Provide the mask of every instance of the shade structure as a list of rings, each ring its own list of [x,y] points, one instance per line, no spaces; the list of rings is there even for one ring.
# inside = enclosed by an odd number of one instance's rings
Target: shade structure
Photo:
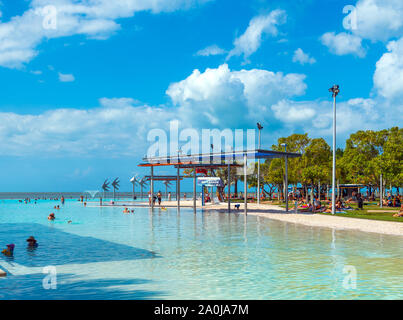
[[[193,195],[194,205],[194,209],[196,206],[196,169],[204,168],[205,169],[214,169],[226,167],[229,169],[233,166],[240,167],[239,162],[243,162],[244,172],[245,189],[244,192],[244,206],[245,216],[247,213],[247,164],[248,160],[254,161],[260,159],[265,159],[284,158],[287,163],[288,158],[296,158],[302,155],[298,153],[284,152],[260,149],[256,149],[254,150],[239,150],[214,153],[215,152],[208,153],[188,154],[186,155],[180,154],[172,156],[147,156],[143,158],[143,163],[139,164],[140,167],[150,167],[151,171],[151,175],[150,178],[152,187],[154,178],[153,169],[154,167],[163,166],[174,166],[177,170],[177,174],[176,178],[177,182],[177,195],[179,195],[177,199],[178,209],[180,208],[180,183],[181,178],[179,171],[181,169],[189,168],[194,169],[193,179],[194,179]],[[228,191],[228,210],[230,213],[230,197]],[[288,171],[286,165],[286,177],[288,177]],[[151,194],[153,191],[151,186],[151,188]],[[228,174],[228,179],[231,177]]]
[[[195,154],[185,155],[181,154],[172,156],[156,156],[143,158],[144,163],[138,166],[149,166],[154,164],[165,165],[189,165],[202,164],[206,165],[211,164],[223,164],[232,163],[240,160],[243,161],[245,157],[248,159],[262,159],[285,158],[285,157],[290,158],[300,157],[302,155],[298,153],[283,152],[259,149],[254,150],[230,151],[215,153]]]

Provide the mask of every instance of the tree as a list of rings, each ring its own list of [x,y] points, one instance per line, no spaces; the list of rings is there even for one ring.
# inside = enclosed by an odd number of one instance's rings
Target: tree
[[[301,160],[303,167],[301,172],[302,180],[305,184],[309,184],[319,192],[319,182],[323,183],[322,184],[330,181],[331,173],[331,157],[332,155],[330,146],[327,143],[323,138],[318,138],[316,139],[312,139],[308,147],[307,146]]]

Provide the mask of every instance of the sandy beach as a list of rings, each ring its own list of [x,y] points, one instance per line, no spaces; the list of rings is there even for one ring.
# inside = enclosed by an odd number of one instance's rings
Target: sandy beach
[[[403,236],[403,223],[399,222],[384,221],[325,215],[308,213],[294,213],[294,209],[291,207],[289,213],[286,213],[284,208],[276,205],[266,204],[258,204],[248,203],[248,215],[252,215],[264,217],[270,219],[316,227],[322,227],[338,229],[346,229],[392,235]],[[206,211],[228,212],[228,206],[226,202],[219,204],[206,204],[202,209]],[[131,207],[148,207],[148,202],[116,201],[114,206]],[[193,208],[193,200],[181,200],[180,204],[182,208]],[[162,206],[166,208],[177,208],[176,201],[167,202],[163,200]],[[231,205],[231,213],[244,214],[243,203],[240,204],[240,210],[234,209],[234,202]],[[197,200],[196,205],[199,210],[201,207],[201,202]],[[113,206],[105,203],[104,206]],[[157,204],[155,208],[160,208]],[[95,206],[90,204],[88,206]]]

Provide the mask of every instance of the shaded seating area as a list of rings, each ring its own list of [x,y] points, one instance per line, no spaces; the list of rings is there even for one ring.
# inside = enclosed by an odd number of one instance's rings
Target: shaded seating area
[[[243,169],[244,181],[247,181],[247,170],[248,160],[253,162],[259,159],[264,159],[283,158],[287,163],[288,158],[302,157],[300,153],[295,153],[275,151],[259,149],[253,150],[243,150],[200,154],[192,154],[186,155],[180,154],[173,156],[147,156],[143,158],[143,162],[137,166],[142,167],[150,167],[150,192],[154,195],[154,168],[171,166],[177,169],[177,194],[180,194],[180,183],[181,179],[180,170],[188,168],[193,169],[193,206],[196,210],[196,191],[197,171],[199,171],[213,168],[228,167],[228,185],[230,185],[230,168],[234,166],[239,167],[242,162]],[[246,215],[247,213],[247,197],[248,191],[247,182],[244,185],[244,209]],[[230,202],[231,204],[230,188],[228,188],[227,200],[228,202],[228,212],[230,212]],[[286,184],[288,184],[288,170],[286,164],[286,172],[285,176]],[[177,197],[177,207],[180,208],[180,197]],[[286,192],[286,198],[288,198],[288,189]],[[286,210],[288,211],[288,202]]]

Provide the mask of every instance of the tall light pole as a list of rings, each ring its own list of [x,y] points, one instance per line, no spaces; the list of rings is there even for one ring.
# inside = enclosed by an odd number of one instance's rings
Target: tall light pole
[[[332,92],[333,102],[333,156],[332,177],[332,213],[334,216],[335,212],[335,199],[336,177],[336,97],[340,91],[339,89],[339,85],[335,85],[329,89],[329,92]]]
[[[260,159],[258,159],[258,166],[257,183],[257,204],[260,204]],[[263,127],[258,121],[257,125],[258,131],[258,148],[261,149],[261,131],[263,128]]]
[[[286,154],[285,159],[285,198],[286,208],[286,212],[288,212],[288,157]],[[286,143],[282,143],[284,144],[280,144],[285,147],[285,152],[287,152],[287,145]]]

